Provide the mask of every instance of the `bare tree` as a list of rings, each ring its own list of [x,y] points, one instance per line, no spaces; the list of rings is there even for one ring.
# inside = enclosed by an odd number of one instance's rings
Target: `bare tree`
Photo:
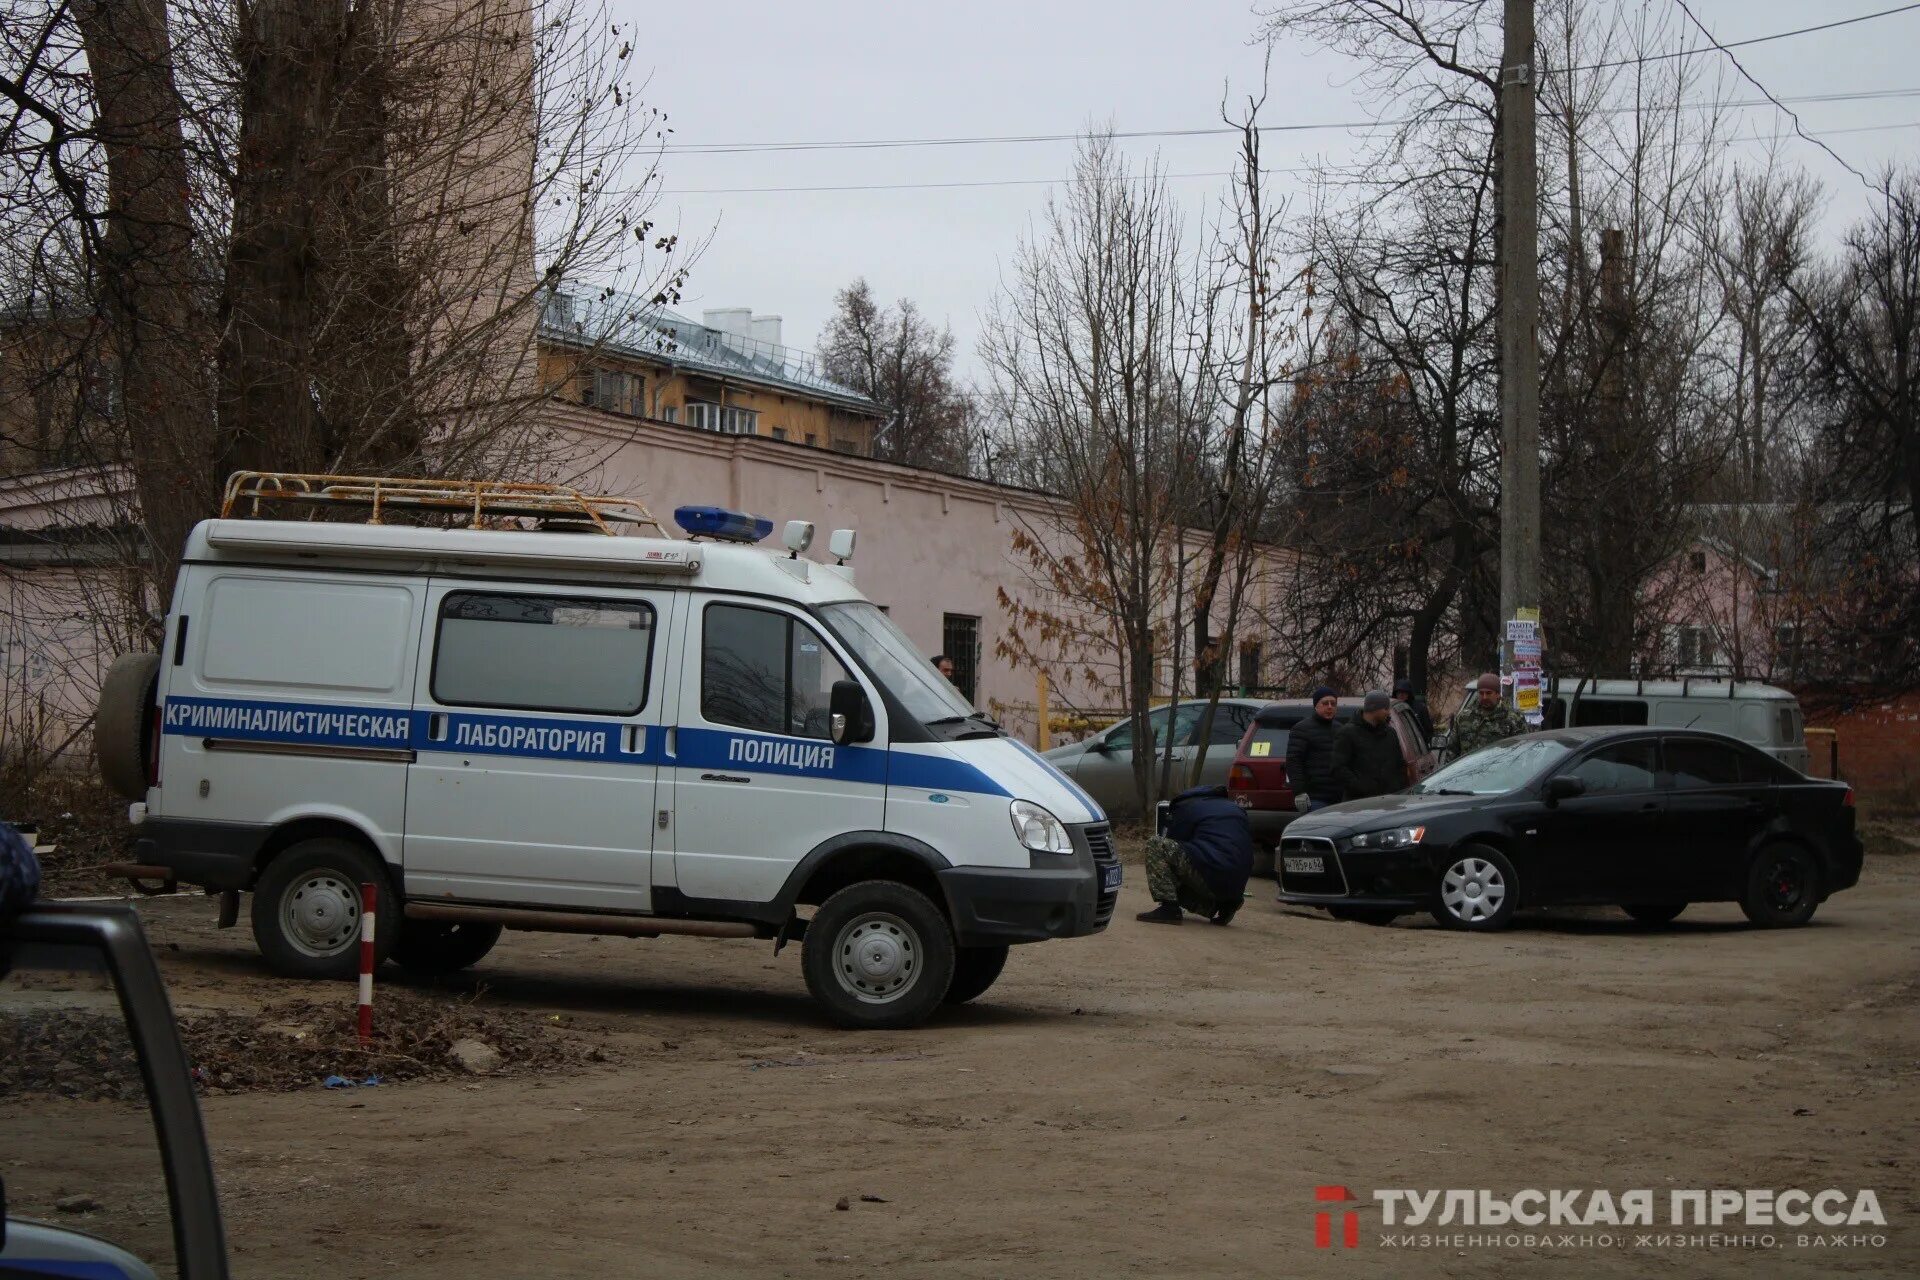
[[[1814,352],[1809,374],[1824,401],[1815,428],[1803,496],[1814,550],[1794,575],[1813,643],[1825,651],[1829,673],[1839,681],[1886,695],[1920,687],[1920,171],[1888,169],[1878,177],[1872,212],[1847,232],[1838,261],[1792,286]]]
[[[1814,223],[1823,197],[1819,184],[1803,171],[1785,168],[1773,153],[1762,167],[1735,166],[1703,194],[1701,235],[1729,335],[1718,385],[1722,388],[1718,410],[1735,448],[1733,486],[1725,496],[1734,500],[1763,501],[1770,497],[1781,478],[1779,465],[1792,440],[1788,431],[1797,383],[1792,374],[1805,333],[1794,312],[1793,283],[1812,265]]]
[[[1193,629],[1195,688],[1209,697],[1197,728],[1189,784],[1198,784],[1207,759],[1218,702],[1226,683],[1226,665],[1247,614],[1249,588],[1258,573],[1271,570],[1273,507],[1288,476],[1291,390],[1296,363],[1311,363],[1311,314],[1289,317],[1288,307],[1297,297],[1308,314],[1300,271],[1285,260],[1287,207],[1268,196],[1261,161],[1259,115],[1267,94],[1249,98],[1239,116],[1221,115],[1240,135],[1238,162],[1213,233],[1202,315],[1207,369],[1215,389],[1203,400],[1214,408],[1198,420],[1201,466],[1195,507],[1205,535],[1186,612]]]
[[[950,329],[935,329],[909,298],[887,307],[878,303],[864,277],[837,293],[834,313],[821,337],[819,353],[827,375],[873,398],[886,409],[889,418],[875,439],[874,456],[900,463],[958,473],[966,471],[972,447],[972,402],[960,387],[954,369],[954,339]]]
[[[1712,393],[1718,318],[1711,258],[1697,230],[1710,211],[1718,183],[1719,116],[1690,109],[1701,75],[1688,60],[1647,60],[1673,33],[1642,15],[1593,17],[1568,4],[1555,9],[1561,32],[1544,67],[1543,110],[1556,118],[1547,133],[1548,171],[1565,173],[1565,185],[1550,192],[1544,251],[1559,268],[1544,271],[1545,305],[1542,416],[1545,574],[1557,624],[1548,635],[1556,666],[1567,672],[1622,672],[1658,661],[1672,578],[1661,572],[1694,537],[1693,505],[1708,492],[1726,448]]]
[[[1095,136],[1082,146],[1066,194],[1050,202],[1034,235],[1021,245],[986,326],[981,345],[996,413],[1020,447],[1029,476],[1060,499],[1053,515],[1034,522],[1015,543],[1043,597],[1036,601],[1012,602],[1015,628],[996,645],[1000,655],[1018,663],[1083,666],[1087,659],[1055,647],[1064,638],[1095,637],[1119,676],[1137,742],[1152,742],[1147,719],[1177,588],[1174,582],[1195,404],[1205,385],[1195,367],[1205,358],[1194,339],[1194,286],[1178,213],[1158,168],[1130,174],[1109,136]],[[1144,813],[1153,790],[1149,753],[1134,751],[1137,797]]]
[[[688,255],[652,218],[664,117],[641,103],[632,70],[633,36],[595,0],[261,0],[237,7],[227,0],[14,0],[0,12],[0,355],[9,375],[0,414],[15,468],[63,466],[78,476],[68,511],[84,514],[87,573],[74,575],[111,646],[148,642],[189,526],[212,513],[231,469],[535,474],[569,464],[543,426],[536,340],[559,288],[662,305],[677,298]],[[605,307],[570,341],[589,346],[632,322],[632,315]]]
[[[1304,428],[1291,443],[1296,495],[1285,539],[1307,556],[1278,629],[1299,669],[1378,671],[1406,636],[1409,679],[1424,689],[1438,658],[1491,644],[1494,589],[1487,560],[1497,543],[1498,447],[1492,134],[1485,123],[1436,125],[1419,162],[1394,173],[1394,187],[1347,206],[1323,191],[1307,244],[1315,287],[1329,313],[1327,347],[1300,390]],[[1411,163],[1411,142],[1400,154]]]

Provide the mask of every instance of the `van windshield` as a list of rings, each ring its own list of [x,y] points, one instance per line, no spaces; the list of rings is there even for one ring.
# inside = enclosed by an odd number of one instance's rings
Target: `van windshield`
[[[862,601],[824,606],[819,612],[840,638],[854,651],[869,670],[922,725],[966,720],[974,716],[974,709],[878,606]]]

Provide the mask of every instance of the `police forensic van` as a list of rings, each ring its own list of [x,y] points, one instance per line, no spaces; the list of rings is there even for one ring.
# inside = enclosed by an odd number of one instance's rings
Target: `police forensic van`
[[[651,937],[678,934],[800,941],[808,989],[842,1026],[901,1027],[986,991],[1014,944],[1098,933],[1114,911],[1121,871],[1100,806],[1036,753],[972,709],[851,579],[852,532],[832,535],[833,564],[805,558],[813,527],[789,522],[780,551],[758,546],[771,522],[705,507],[675,513],[691,538],[612,534],[618,519],[653,524],[638,505],[539,486],[445,484],[243,474],[231,481],[222,517],[199,524],[188,539],[159,655],[129,655],[109,673],[96,732],[103,775],[132,797],[138,854],[125,874],[196,884],[223,895],[224,924],[248,890],[255,941],[272,968],[295,977],[343,977],[357,971],[361,884],[376,886],[378,955],[418,970],[446,973],[481,960],[505,928]],[[289,500],[329,518],[272,518]]]

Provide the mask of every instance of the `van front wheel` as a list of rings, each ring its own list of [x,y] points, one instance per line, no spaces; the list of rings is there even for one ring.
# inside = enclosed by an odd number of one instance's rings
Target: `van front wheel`
[[[284,976],[309,979],[348,979],[358,974],[362,883],[376,886],[375,965],[391,956],[401,921],[399,904],[383,865],[360,845],[340,837],[322,837],[299,842],[276,855],[262,872],[253,892],[251,919],[256,944],[270,967]]]
[[[808,924],[803,945],[803,968],[809,991],[838,1026],[859,1029],[901,1029],[919,1025],[940,1005],[954,979],[956,947],[944,914],[922,893],[899,882],[875,880],[853,884],[828,897]]]

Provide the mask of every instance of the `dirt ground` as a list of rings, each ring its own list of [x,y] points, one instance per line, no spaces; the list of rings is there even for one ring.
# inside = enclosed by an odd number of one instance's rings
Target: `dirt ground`
[[[1554,913],[1497,936],[1452,934],[1415,919],[1381,930],[1275,906],[1265,884],[1232,928],[1141,926],[1142,878],[1134,867],[1114,927],[1096,938],[1017,949],[995,990],[915,1033],[863,1034],[828,1030],[805,996],[796,953],[758,942],[636,941],[511,934],[467,979],[440,992],[594,1037],[608,1060],[559,1070],[355,1089],[240,1093],[203,1099],[239,1277],[876,1275],[1807,1276],[1920,1274],[1920,856],[1873,856],[1860,888],[1831,900],[1806,930],[1756,932],[1729,906],[1695,907],[1668,931],[1643,931],[1613,912]],[[1634,1245],[1635,1228],[1611,1230],[1612,1242],[1385,1247],[1373,1189],[1653,1189],[1663,1218],[1670,1189],[1874,1189],[1890,1225],[1847,1229],[1885,1240],[1830,1249],[1795,1242],[1820,1228],[1771,1228],[1776,1246]],[[265,974],[245,928],[218,932],[207,899],[163,899],[140,904],[182,1016],[258,1008],[290,997],[352,1000],[351,988],[287,984]],[[1314,1248],[1315,1187],[1342,1184],[1361,1199],[1359,1248]],[[44,1122],[83,1135],[103,1104],[54,1102]]]

